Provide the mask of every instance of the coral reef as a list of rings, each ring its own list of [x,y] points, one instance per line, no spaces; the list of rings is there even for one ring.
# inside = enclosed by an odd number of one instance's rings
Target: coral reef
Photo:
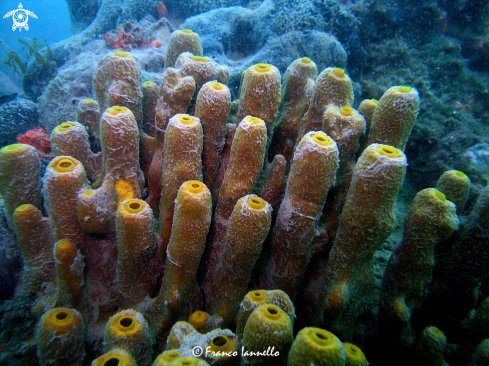
[[[15,142],[18,135],[21,135],[32,129],[38,127],[38,106],[31,101],[22,97],[17,97],[13,100],[0,105],[0,114],[1,128],[2,132],[0,136],[0,145],[2,147]]]

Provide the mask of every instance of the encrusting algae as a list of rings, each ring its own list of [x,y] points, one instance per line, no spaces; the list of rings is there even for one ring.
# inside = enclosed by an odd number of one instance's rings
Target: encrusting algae
[[[161,83],[143,81],[136,57],[125,51],[112,52],[100,61],[94,76],[95,99],[80,100],[76,121],[61,123],[51,134],[54,157],[40,180],[40,160],[34,148],[19,143],[0,149],[0,192],[4,199],[8,224],[15,230],[25,266],[17,293],[31,291],[38,294],[30,311],[39,319],[32,342],[40,365],[144,366],[183,365],[365,365],[373,345],[361,337],[367,319],[381,324],[374,330],[399,347],[408,338],[417,343],[417,358],[425,364],[432,358],[443,364],[444,331],[423,323],[422,315],[435,313],[433,295],[455,300],[438,318],[448,317],[458,326],[478,302],[477,289],[489,273],[486,243],[489,239],[488,188],[482,193],[467,220],[458,220],[469,195],[470,180],[460,171],[445,172],[435,188],[424,189],[415,197],[405,222],[403,239],[394,250],[377,293],[375,288],[374,256],[396,227],[395,202],[403,182],[407,164],[404,150],[420,107],[418,92],[409,86],[393,86],[378,100],[365,100],[355,111],[352,83],[344,69],[331,67],[319,72],[313,60],[304,57],[293,62],[282,79],[276,66],[263,63],[250,66],[242,75],[239,100],[233,101],[228,87],[229,71],[204,55],[198,34],[186,29],[172,33]],[[472,347],[473,361],[484,358],[485,342]],[[454,282],[447,273],[458,274]]]

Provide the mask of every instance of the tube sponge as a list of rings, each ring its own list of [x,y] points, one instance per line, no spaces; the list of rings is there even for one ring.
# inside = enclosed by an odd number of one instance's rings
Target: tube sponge
[[[276,305],[268,304],[264,304],[256,308],[251,314],[247,320],[243,335],[242,344],[244,352],[242,355],[243,363],[251,365],[281,365],[286,362],[289,349],[293,341],[293,336],[292,323],[288,315]],[[272,353],[267,355],[262,354],[268,352]],[[277,351],[278,355],[272,356]]]
[[[84,364],[85,352],[85,333],[82,317],[76,310],[65,308],[56,308],[49,311],[42,316],[36,329],[37,355],[41,366],[80,366]]]
[[[116,214],[116,227],[118,256],[117,267],[117,281],[119,290],[127,299],[129,305],[134,306],[140,302],[148,295],[153,284],[153,275],[149,265],[156,251],[156,245],[154,237],[154,222],[152,210],[146,202],[138,199],[130,199],[123,202],[119,207]]]
[[[335,142],[323,132],[309,132],[301,140],[297,146],[287,182],[285,194],[279,209],[271,240],[271,248],[272,254],[269,266],[266,271],[261,277],[261,286],[265,288],[279,288],[283,290],[293,299],[297,296],[301,285],[305,269],[312,255],[312,243],[315,233],[315,225],[321,214],[330,187],[334,184],[336,171],[338,167],[338,150]]]
[[[213,192],[219,170],[222,149],[224,146],[224,140],[226,133],[226,123],[230,108],[231,100],[231,96],[229,88],[223,84],[215,81],[211,81],[204,84],[200,90],[197,97],[195,115],[200,121],[202,125],[204,142],[202,159],[203,161],[203,181],[208,187],[211,192]]]
[[[247,293],[241,302],[238,314],[238,321],[236,334],[241,341],[243,335],[244,329],[247,321],[252,312],[259,306],[265,304],[272,304],[277,306],[287,313],[292,323],[295,321],[295,310],[292,302],[289,296],[283,290],[254,290]]]
[[[203,56],[203,49],[202,44],[200,38],[198,34],[189,29],[183,29],[175,31],[171,34],[168,48],[165,61],[165,68],[174,67],[176,62],[179,55],[185,52],[189,52],[196,56]]]
[[[345,366],[368,366],[369,363],[368,363],[366,358],[364,354],[360,348],[350,343],[344,342],[343,343],[343,347],[345,351],[345,355],[346,359]]]
[[[243,72],[240,85],[239,98],[240,101],[236,120],[240,121],[247,116],[252,116],[263,120],[267,129],[267,135],[270,139],[273,128],[273,122],[276,116],[280,102],[281,90],[281,79],[279,70],[275,66],[260,63],[252,66]]]
[[[12,216],[15,209],[22,204],[31,204],[39,208],[41,207],[41,191],[40,168],[40,160],[35,148],[25,144],[13,144],[3,147],[0,151],[0,193],[3,197],[5,208],[7,218],[10,226],[12,226]]]
[[[335,335],[323,329],[312,327],[306,327],[299,331],[289,351],[287,363],[288,366],[309,366],[312,364],[316,366],[345,366],[345,351],[341,342]]]
[[[468,198],[470,191],[470,186],[471,182],[469,178],[462,172],[455,170],[451,170],[443,173],[437,181],[436,188],[444,194],[448,200],[454,203],[457,209],[457,213],[460,213],[463,209]]]
[[[83,257],[76,247],[75,244],[68,240],[60,240],[55,244],[54,255],[56,270],[58,280],[57,287],[57,302],[58,306],[63,306],[75,308],[79,305],[83,290],[84,281],[83,272],[84,266]]]
[[[196,181],[187,181],[180,186],[175,202],[175,209],[171,235],[167,251],[165,270],[160,293],[156,299],[151,312],[155,319],[156,327],[161,331],[167,331],[177,317],[186,318],[184,312],[188,310],[188,300],[196,285],[196,275],[205,246],[206,240],[210,225],[212,212],[212,202],[211,195],[208,189],[203,183]]]
[[[454,204],[446,199],[442,192],[432,188],[428,188],[419,192],[414,199],[405,221],[403,239],[395,248],[390,258],[383,277],[381,302],[390,316],[394,318],[397,323],[404,323],[409,321],[413,307],[420,306],[416,302],[421,300],[427,292],[426,285],[431,282],[431,275],[434,262],[434,249],[436,244],[442,240],[448,238],[457,228],[459,223]],[[409,303],[405,302],[409,297]]]
[[[417,91],[413,88],[406,86],[396,86],[390,88],[383,94],[376,107],[372,119],[369,137],[369,143],[377,143],[390,145],[399,149],[404,150],[419,111],[419,96]]]
[[[234,137],[231,150],[230,160],[220,189],[218,202],[215,213],[215,233],[211,246],[207,268],[207,278],[210,279],[214,278],[214,272],[222,252],[230,216],[238,199],[250,193],[256,183],[263,166],[265,159],[265,151],[267,139],[265,122],[258,118],[247,116],[239,124]]]
[[[88,188],[86,173],[81,163],[77,160],[68,156],[60,156],[53,159],[47,167],[43,183],[45,203],[48,213],[53,224],[53,231],[55,241],[64,239],[72,241],[85,257],[87,255],[90,239],[88,234],[83,230],[78,221],[77,210],[77,196]]]
[[[297,141],[301,121],[309,106],[309,102],[314,86],[314,80],[317,75],[317,66],[311,59],[304,57],[294,61],[287,69],[283,79],[280,104],[277,117],[274,123],[275,125],[274,139],[279,145],[274,153],[284,155],[287,161],[291,160],[293,156],[293,149]]]
[[[215,278],[211,279],[212,295],[206,298],[207,302],[207,311],[222,318],[225,326],[231,323],[237,312],[240,303],[247,290],[253,267],[261,252],[262,245],[267,236],[270,226],[272,208],[267,202],[255,195],[248,195],[239,199],[235,206],[231,216],[226,239],[219,263],[215,269]]]
[[[181,353],[175,350],[167,350],[169,351],[165,351],[158,356],[154,361],[155,362],[151,365],[154,366],[167,366],[172,362],[176,360],[181,358]]]
[[[485,339],[478,345],[476,350],[473,354],[469,363],[468,366],[483,366],[488,364],[489,362],[489,339]]]
[[[142,90],[143,95],[142,102],[143,114],[144,132],[153,137],[155,136],[156,120],[156,109],[157,103],[159,96],[159,88],[152,81],[147,81],[143,83]]]
[[[109,176],[113,179],[115,184],[122,180],[128,183],[132,192],[131,197],[125,197],[125,199],[132,198],[139,198],[142,173],[139,167],[139,132],[136,121],[132,112],[127,108],[119,106],[115,106],[106,110],[103,114],[100,124],[103,161],[102,170],[98,180],[92,186],[93,189],[99,188],[107,180]]]
[[[182,77],[190,76],[195,80],[196,86],[197,93],[205,83],[214,80],[224,84],[228,82],[229,78],[229,72],[227,68],[218,64],[211,58],[194,55],[188,52],[180,54],[176,62],[175,67],[179,72]]]
[[[263,187],[260,194],[260,197],[271,204],[274,209],[278,205],[280,198],[285,182],[286,173],[287,165],[287,160],[283,155],[277,154],[269,165],[265,180],[263,183]]]
[[[88,176],[91,181],[95,181],[100,174],[102,162],[102,153],[95,154],[91,151],[88,134],[84,126],[77,122],[66,122],[56,127],[53,131],[50,139],[52,151],[55,156],[65,155],[70,156],[80,161],[86,170]]]
[[[167,68],[164,73],[156,111],[155,151],[148,174],[149,194],[147,201],[150,205],[152,209],[156,212],[159,206],[161,191],[161,169],[163,162],[165,132],[170,118],[177,114],[186,113],[188,107],[196,90],[195,80],[191,77],[182,77],[177,69]]]
[[[302,120],[299,135],[300,138],[310,131],[320,131],[322,127],[322,121],[323,113],[330,104],[336,105],[337,107],[348,106],[352,105],[354,98],[351,80],[342,68],[327,68],[318,75],[315,81],[314,91],[312,95],[309,107]]]
[[[175,200],[179,189],[182,183],[191,180],[202,181],[202,162],[203,136],[202,127],[199,118],[184,114],[177,114],[170,119],[165,135],[164,160],[162,170],[162,187],[160,205],[160,232],[161,244],[160,249],[162,258],[163,257],[171,235]]]
[[[132,111],[139,124],[142,120],[141,102],[142,94],[140,84],[140,68],[135,56],[123,51],[116,51],[105,56],[98,62],[93,82],[94,89],[96,97],[100,105],[100,110],[104,111],[108,108],[119,105],[127,108]]]
[[[137,362],[139,366],[149,366],[152,362],[152,349],[154,342],[154,338],[151,333],[149,326],[142,314],[136,311],[131,309],[116,313],[108,320],[105,331],[104,342],[104,352],[108,352],[112,349],[117,348],[123,349],[132,355]]]
[[[358,154],[359,156],[368,145],[368,138],[370,131],[372,118],[376,107],[379,101],[375,99],[366,99],[361,102],[358,108],[358,113],[364,117],[366,126],[365,133],[360,139],[359,146]]]
[[[98,140],[100,137],[100,127],[99,129],[100,121],[100,110],[98,102],[89,98],[87,98],[80,101],[77,108],[76,121],[86,127],[89,131],[93,133]]]
[[[24,204],[17,207],[13,215],[13,226],[16,233],[18,245],[22,255],[24,265],[22,275],[22,280],[26,290],[37,292],[41,290],[43,283],[49,282],[53,282],[55,277],[52,259],[52,251],[53,245],[51,235],[49,219],[43,217],[41,212],[34,206],[30,204]]]
[[[136,360],[131,356],[129,352],[121,349],[113,349],[108,352],[102,355],[96,359],[92,362],[91,366],[138,366]]]
[[[444,360],[444,354],[447,340],[443,332],[433,326],[425,328],[420,335],[416,345],[416,364],[422,366],[447,366],[448,364]]]
[[[362,297],[362,291],[371,279],[374,253],[392,232],[395,226],[395,203],[397,195],[402,185],[407,164],[406,159],[402,151],[387,145],[372,144],[361,155],[355,166],[352,181],[347,196],[337,234],[326,268],[325,282],[319,298],[319,305],[318,316],[323,318],[321,324],[326,324],[331,328],[348,305],[355,308]],[[349,322],[354,321],[350,316]],[[324,312],[320,311],[323,306]]]

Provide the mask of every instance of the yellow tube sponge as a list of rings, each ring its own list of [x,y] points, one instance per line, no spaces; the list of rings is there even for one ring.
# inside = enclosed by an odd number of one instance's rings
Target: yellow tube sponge
[[[243,350],[242,359],[245,364],[254,365],[281,365],[286,362],[288,353],[293,341],[293,333],[291,321],[287,313],[275,305],[269,304],[264,304],[256,308],[249,317],[246,323],[244,330],[242,342]]]
[[[43,283],[51,283],[55,278],[55,274],[52,259],[52,251],[53,245],[50,228],[49,220],[43,217],[41,212],[34,206],[30,204],[24,204],[17,207],[13,215],[13,226],[16,233],[18,246],[22,254],[23,264],[22,280],[26,290],[36,292],[41,290]]]
[[[401,324],[408,322],[411,316],[411,310],[420,306],[424,296],[428,292],[426,287],[431,281],[431,275],[434,262],[434,251],[436,244],[447,238],[457,229],[459,222],[454,204],[446,199],[443,193],[433,188],[428,188],[419,192],[415,197],[405,220],[403,240],[394,248],[383,277],[381,302],[388,314],[396,323]]]
[[[371,127],[369,135],[369,144],[376,143],[390,145],[404,151],[419,110],[419,96],[417,91],[413,88],[406,86],[396,86],[390,88],[383,94],[376,107],[372,118]]]
[[[115,51],[105,56],[98,62],[93,80],[93,84],[96,97],[100,105],[100,110],[103,111],[113,106],[122,106],[130,109],[139,123],[142,121],[141,99],[142,95],[140,84],[140,68],[136,57],[124,51]]]
[[[175,202],[175,209],[170,240],[167,250],[165,270],[160,293],[156,299],[151,312],[154,317],[157,329],[161,332],[167,332],[175,320],[187,318],[188,304],[189,297],[196,286],[196,275],[205,246],[206,240],[210,225],[212,212],[212,202],[211,195],[208,189],[203,183],[196,181],[187,181],[180,186]]]
[[[335,181],[335,174],[338,167],[338,151],[336,143],[323,132],[310,132],[301,139],[296,148],[287,183],[285,194],[278,212],[271,240],[271,259],[268,267],[260,280],[261,286],[265,288],[279,288],[283,290],[294,300],[298,294],[306,267],[312,255],[312,242],[316,229],[316,223],[320,216],[329,190]]]
[[[250,193],[257,181],[265,160],[265,151],[267,140],[267,136],[266,127],[264,121],[258,118],[248,116],[239,123],[232,143],[230,159],[219,193],[219,197],[215,213],[215,233],[212,241],[207,268],[207,278],[211,279],[214,278],[214,271],[221,255],[231,214],[238,199]]]
[[[438,180],[435,188],[442,192],[446,197],[450,201],[454,203],[457,209],[457,213],[460,213],[463,209],[470,193],[470,189],[471,181],[463,172],[455,170],[451,170],[443,173]]]
[[[132,355],[137,362],[139,366],[149,366],[152,362],[152,349],[154,342],[154,338],[143,315],[136,311],[130,309],[119,312],[111,317],[108,321],[105,329],[104,342],[104,352],[108,352],[112,349],[117,348],[123,349]]]
[[[392,232],[395,226],[395,202],[403,181],[407,164],[406,159],[402,151],[387,145],[372,144],[361,155],[355,166],[352,181],[346,199],[335,241],[331,250],[329,259],[327,263],[325,281],[320,295],[317,315],[320,323],[338,333],[340,329],[334,326],[348,305],[354,309],[363,297],[363,291],[368,288],[373,274],[373,256],[375,252],[385,241]],[[344,320],[349,323],[342,329],[347,333],[355,319],[353,315]]]
[[[167,68],[164,73],[158,101],[156,109],[156,128],[154,154],[148,174],[149,195],[147,201],[150,205],[152,209],[156,212],[159,206],[161,191],[161,169],[163,162],[165,132],[170,118],[177,114],[186,113],[196,89],[196,85],[193,77],[182,77],[177,69],[171,68]]]
[[[228,326],[233,320],[238,310],[239,305],[247,290],[253,267],[261,252],[262,245],[267,236],[270,227],[272,207],[265,201],[256,195],[247,195],[238,200],[231,215],[225,244],[215,271],[215,278],[211,279],[211,296],[206,297],[207,311],[222,318],[224,322],[223,326]]]
[[[189,29],[184,29],[182,30],[178,30],[172,33],[170,37],[169,44],[166,56],[165,64],[165,68],[174,67],[179,55],[185,52],[189,52],[196,56],[203,56],[203,49],[202,44],[200,38],[198,34]]]
[[[359,144],[358,154],[359,156],[368,145],[368,138],[370,131],[372,118],[376,107],[379,101],[375,99],[366,99],[361,102],[358,108],[358,113],[364,117],[366,126],[365,135],[361,136]]]
[[[231,100],[231,96],[229,88],[223,84],[215,81],[204,83],[197,96],[196,105],[195,116],[199,118],[202,125],[204,142],[202,159],[203,171],[203,181],[208,187],[211,192],[213,192],[219,170],[222,150],[224,146],[224,141],[226,133],[226,123],[230,108]]]
[[[88,177],[91,181],[96,181],[101,171],[102,161],[102,153],[95,154],[91,151],[90,146],[88,133],[83,125],[77,122],[66,122],[56,127],[52,133],[50,139],[52,151],[55,156],[65,155],[70,156],[80,161],[86,170]]]
[[[152,365],[153,366],[166,366],[172,362],[176,360],[181,358],[181,353],[175,350],[167,350],[169,351],[165,351],[158,356],[154,361]]]
[[[314,89],[308,109],[301,122],[301,129],[299,133],[299,138],[311,131],[320,131],[322,127],[322,117],[325,110],[331,104],[335,105],[339,107],[352,105],[354,98],[351,80],[342,68],[327,68],[318,75],[315,82]]]
[[[175,64],[175,68],[178,69],[182,77],[190,76],[195,80],[197,93],[205,83],[211,81],[216,80],[221,83],[227,83],[229,78],[229,72],[227,68],[218,64],[212,59],[208,57],[198,56],[188,52],[180,54]]]
[[[434,326],[430,326],[425,328],[420,335],[416,345],[416,364],[422,366],[449,366],[444,360],[444,356],[447,340],[443,332]]]
[[[489,362],[489,339],[485,339],[478,345],[476,350],[473,354],[469,363],[467,366],[483,366],[488,364]]]
[[[260,197],[271,204],[274,209],[277,205],[285,183],[286,172],[287,166],[287,160],[283,155],[277,154],[269,165],[265,180],[263,183],[263,187],[260,194]]]
[[[136,121],[133,114],[127,107],[116,106],[108,109],[103,113],[100,125],[103,161],[102,170],[98,180],[91,187],[95,189],[103,185],[110,175],[115,184],[122,180],[128,183],[132,192],[131,197],[124,198],[139,198],[140,194],[140,187],[143,178],[142,173],[139,167],[139,133]]]
[[[287,366],[309,366],[312,364],[316,366],[345,366],[345,351],[341,342],[334,334],[323,329],[312,327],[305,327],[296,336],[288,355]]]
[[[37,355],[41,366],[81,366],[84,364],[85,352],[85,332],[82,317],[76,310],[65,308],[56,308],[49,311],[42,316],[36,329]]]
[[[140,302],[148,295],[153,283],[153,274],[149,265],[156,251],[156,245],[154,235],[154,222],[152,210],[146,202],[138,199],[130,199],[122,202],[117,211],[116,216],[116,226],[118,257],[117,266],[117,281],[119,290],[126,298],[130,306],[134,306]]]
[[[153,137],[155,136],[156,120],[156,109],[157,103],[159,96],[160,88],[151,81],[146,81],[142,86],[142,94],[143,92],[142,104],[143,116],[144,132]]]
[[[295,310],[292,302],[289,296],[283,290],[252,290],[246,294],[241,303],[238,314],[238,320],[236,333],[239,339],[242,339],[245,326],[248,319],[252,312],[259,306],[265,304],[272,304],[277,306],[287,313],[292,323],[295,321]]]
[[[344,342],[343,343],[343,347],[345,351],[346,360],[345,365],[346,366],[368,366],[368,362],[365,355],[364,354],[360,348],[350,343]]]
[[[76,115],[76,121],[86,127],[88,131],[92,132],[98,141],[100,138],[100,118],[101,114],[100,109],[98,102],[90,98],[80,100],[78,105]]]
[[[83,274],[84,264],[83,257],[73,242],[66,240],[60,240],[55,244],[54,251],[55,266],[58,280],[57,287],[57,305],[60,306],[75,308],[79,305],[83,291],[84,279]]]
[[[87,253],[89,245],[89,235],[83,230],[78,221],[77,210],[77,196],[88,188],[86,173],[81,163],[77,160],[68,156],[60,156],[53,159],[47,167],[43,183],[45,203],[48,213],[53,224],[53,232],[55,241],[66,239],[72,241],[85,257]]]
[[[99,357],[92,362],[91,366],[138,366],[136,361],[130,354],[130,353],[125,350],[119,349],[113,349]]]
[[[236,120],[240,121],[247,116],[251,116],[262,119],[266,125],[268,138],[271,138],[273,127],[273,122],[276,116],[280,102],[281,92],[281,78],[279,70],[274,66],[267,64],[262,63],[251,66],[243,72],[240,85],[239,98],[240,101]]]
[[[294,61],[287,69],[283,79],[280,104],[277,117],[274,123],[275,125],[274,140],[278,145],[274,153],[284,155],[287,161],[291,161],[294,147],[297,141],[300,128],[301,120],[308,109],[310,99],[314,86],[314,80],[317,76],[317,66],[311,59],[304,57]]]
[[[202,126],[198,118],[185,114],[177,114],[170,119],[165,135],[164,160],[162,168],[162,187],[160,205],[160,233],[161,243],[160,248],[161,256],[163,257],[171,235],[175,201],[180,186],[185,182],[191,180],[202,181],[202,163],[203,135]]]
[[[40,168],[40,160],[35,148],[25,144],[14,144],[3,147],[0,151],[0,193],[3,198],[7,218],[10,226],[12,226],[12,216],[15,209],[22,204],[31,204],[39,208],[41,207],[41,191]]]

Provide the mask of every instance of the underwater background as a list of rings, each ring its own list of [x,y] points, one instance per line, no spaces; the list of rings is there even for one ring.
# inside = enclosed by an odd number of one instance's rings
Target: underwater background
[[[245,290],[259,289],[292,318],[293,334],[280,347],[284,354],[297,352],[292,340],[303,327],[317,326],[362,349],[370,365],[482,365],[489,364],[489,190],[489,0],[424,1],[404,0],[208,0],[45,0],[23,2],[21,6],[37,15],[28,19],[29,30],[12,30],[12,15],[0,22],[0,148],[19,143],[32,145],[37,152],[35,173],[0,156],[0,365],[48,365],[53,346],[41,339],[41,317],[62,306],[79,310],[86,328],[71,344],[79,345],[56,362],[85,365],[114,348],[122,348],[141,365],[150,365],[166,346],[187,355],[185,348],[210,342],[219,336],[243,345],[237,309],[215,321],[221,301],[232,295],[216,295],[222,253],[212,254],[217,244],[230,245],[228,222],[239,197],[254,193],[273,207],[260,239],[251,228],[243,229],[244,242],[256,240],[258,249],[245,276]],[[317,129],[303,128],[293,139],[283,124],[289,112],[303,125],[317,101],[321,117],[328,107],[321,97],[322,70],[345,70],[351,90],[331,104],[360,111],[368,130],[351,143],[354,151],[346,157],[338,130],[318,124],[338,144],[339,160],[331,164],[314,157],[298,175],[309,178],[295,182],[292,156],[302,136]],[[165,287],[180,281],[167,279],[166,246],[177,241],[173,202],[164,207],[165,174],[178,177],[171,203],[177,198],[178,187],[186,180],[202,181],[210,188],[212,217],[203,233],[204,253],[183,253],[184,261],[196,262],[191,284],[174,314],[167,315],[170,299],[162,298]],[[205,173],[183,173],[165,163],[171,160],[162,146],[173,146],[183,165],[194,166],[183,139],[170,144],[157,123],[183,113],[202,119],[205,158],[209,135],[219,162],[212,178]],[[399,85],[419,94],[419,106],[410,102],[412,125],[406,144],[368,137],[369,120],[384,120],[359,106],[363,100],[388,101],[387,89]],[[86,259],[80,275],[81,301],[60,299],[59,268],[40,254],[27,261],[22,242],[48,243],[50,255],[60,239],[70,239]],[[239,150],[244,160],[234,163],[243,170],[257,170],[250,186],[225,209],[223,187],[246,186],[239,179],[225,184],[241,119],[248,114],[265,120],[265,137],[242,145],[263,147],[257,167],[248,166],[256,151]],[[139,126],[139,138],[120,133],[137,147],[136,166],[117,178],[109,172],[110,150],[123,149],[125,157],[132,156],[124,137],[101,137],[105,130],[96,126],[106,110],[117,105],[130,109]],[[50,166],[71,145],[79,152],[91,186],[81,182],[72,206],[56,206],[53,200],[61,186],[49,193]],[[369,143],[391,145],[406,158],[404,173],[387,170],[374,178],[380,188],[361,194],[350,188],[363,186],[360,160]],[[304,242],[305,265],[291,287],[276,279],[274,253],[291,249],[280,240],[284,216],[292,227],[305,228],[297,242]],[[151,335],[137,346],[104,338],[105,325],[117,312],[131,307],[147,317]],[[139,270],[129,271],[124,282],[140,275],[149,283],[142,298],[122,290],[122,230],[130,241],[146,243],[154,251]],[[229,88],[228,109],[219,117],[229,124],[220,134],[206,133],[204,107],[199,107],[199,89],[214,79]],[[140,199],[156,217],[146,229],[120,229],[116,209],[124,199]],[[78,193],[104,191],[92,212],[104,212],[104,229],[77,222]],[[210,321],[198,332],[202,339],[184,341],[182,334],[195,331],[169,328],[196,310],[207,310]],[[330,310],[337,276],[350,260],[353,265],[347,280],[350,295],[339,315]],[[281,75],[265,87],[243,76],[257,65],[273,65]],[[291,186],[302,199],[321,208],[301,215],[315,217],[311,225],[288,218],[295,209]],[[64,148],[54,137],[67,122],[85,124],[86,144],[72,136]],[[39,209],[39,224],[14,224],[14,211],[19,205],[31,203]],[[74,209],[78,235],[63,238],[57,216]],[[184,28],[198,35],[201,46],[172,46],[171,36]],[[185,57],[175,60],[185,50],[212,63],[213,69],[203,76]],[[350,356],[347,346],[337,346],[336,362],[317,350],[319,364],[345,364]],[[318,67],[294,86],[291,76],[298,59]],[[445,188],[440,176],[453,169],[463,173],[465,185]],[[425,190],[436,187],[457,208],[438,207]],[[319,173],[338,168],[335,181],[319,181],[304,172],[318,169]],[[287,364],[287,358],[245,359],[245,364]],[[8,0],[0,2],[2,16],[20,7],[19,3]],[[208,364],[239,364],[239,359],[208,358]],[[45,266],[47,272],[33,286],[28,276]],[[390,297],[396,291],[407,294],[402,306]],[[285,290],[288,300],[276,300],[270,290]],[[243,103],[247,91],[256,87],[255,101]],[[312,198],[314,186],[328,187],[318,199]],[[123,68],[110,58],[115,56],[128,60]],[[324,94],[344,93],[340,87],[334,86]],[[169,334],[179,334],[179,343],[171,345]],[[123,194],[118,181],[132,182]],[[42,196],[40,183],[26,184],[43,176]],[[144,288],[144,279],[131,283]],[[172,64],[168,62],[171,51],[176,54]],[[344,252],[334,246],[346,242]],[[218,327],[234,331],[216,333]],[[365,211],[366,218],[354,216]]]

